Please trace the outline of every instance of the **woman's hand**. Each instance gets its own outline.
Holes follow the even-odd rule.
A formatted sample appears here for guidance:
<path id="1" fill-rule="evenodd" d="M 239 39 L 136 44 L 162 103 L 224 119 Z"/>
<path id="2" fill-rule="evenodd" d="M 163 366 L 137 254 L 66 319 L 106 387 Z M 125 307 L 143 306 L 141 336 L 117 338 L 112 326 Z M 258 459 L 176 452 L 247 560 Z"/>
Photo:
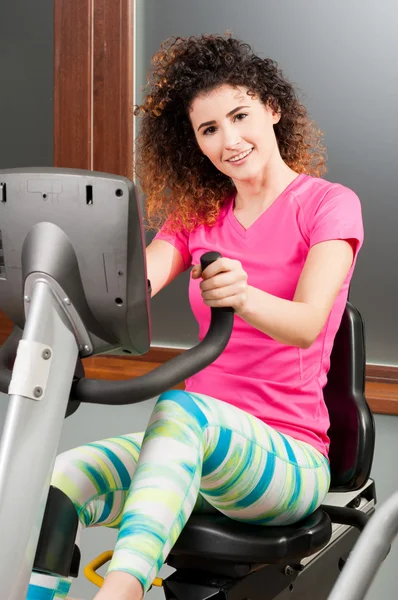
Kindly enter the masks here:
<path id="1" fill-rule="evenodd" d="M 200 284 L 203 299 L 206 305 L 210 307 L 232 307 L 238 315 L 245 308 L 248 298 L 248 293 L 247 274 L 239 261 L 226 258 L 220 258 L 210 265 L 202 272 L 200 265 L 195 265 L 192 271 L 192 278 L 195 279 L 202 277 L 203 281 Z"/>

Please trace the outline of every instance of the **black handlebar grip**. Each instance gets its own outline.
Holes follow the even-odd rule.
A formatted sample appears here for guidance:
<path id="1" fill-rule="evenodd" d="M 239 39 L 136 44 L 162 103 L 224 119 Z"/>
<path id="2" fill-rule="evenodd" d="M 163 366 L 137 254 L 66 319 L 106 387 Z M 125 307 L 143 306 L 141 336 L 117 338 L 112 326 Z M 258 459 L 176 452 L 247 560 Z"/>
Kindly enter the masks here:
<path id="1" fill-rule="evenodd" d="M 200 260 L 201 264 L 202 272 L 211 264 L 218 259 L 223 257 L 219 252 L 215 251 L 209 251 L 201 256 Z M 213 315 L 219 314 L 221 312 L 227 313 L 234 312 L 234 309 L 230 307 L 221 307 L 217 308 L 210 308 Z"/>
<path id="2" fill-rule="evenodd" d="M 217 259 L 222 258 L 222 255 L 218 252 L 214 251 L 210 251 L 202 255 L 200 260 L 201 264 L 202 271 L 203 271 L 211 264 L 217 260 Z"/>
<path id="3" fill-rule="evenodd" d="M 227 346 L 234 325 L 234 309 L 230 307 L 212 307 L 210 325 L 205 337 L 198 345 L 188 350 L 159 366 L 149 373 L 130 380 L 111 381 L 101 380 L 92 380 L 85 378 L 75 381 L 72 387 L 71 399 L 75 402 L 84 402 L 100 404 L 125 405 L 156 397 L 165 390 L 188 378 L 202 370 L 216 360 Z M 222 255 L 217 252 L 206 252 L 201 258 L 201 266 L 203 270 Z"/>

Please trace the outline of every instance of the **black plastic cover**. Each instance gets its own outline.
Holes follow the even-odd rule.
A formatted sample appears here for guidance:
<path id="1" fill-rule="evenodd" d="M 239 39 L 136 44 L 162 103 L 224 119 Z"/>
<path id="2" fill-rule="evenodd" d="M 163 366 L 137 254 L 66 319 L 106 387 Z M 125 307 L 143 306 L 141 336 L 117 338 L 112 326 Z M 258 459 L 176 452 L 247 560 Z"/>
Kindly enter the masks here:
<path id="1" fill-rule="evenodd" d="M 222 514 L 198 514 L 191 517 L 171 551 L 171 555 L 180 555 L 198 557 L 206 556 L 207 559 L 244 563 L 277 564 L 311 555 L 327 544 L 331 537 L 332 527 L 329 516 L 323 510 L 319 509 L 307 518 L 296 524 L 288 526 L 260 526 L 234 521 Z"/>
<path id="2" fill-rule="evenodd" d="M 79 314 L 90 339 L 92 350 L 82 350 L 83 355 L 114 351 L 140 355 L 148 351 L 150 344 L 149 296 L 147 286 L 144 237 L 141 219 L 141 211 L 133 183 L 124 177 L 85 170 L 54 168 L 21 168 L 0 170 L 0 180 L 7 188 L 7 202 L 0 202 L 0 230 L 2 234 L 2 275 L 0 279 L 0 308 L 14 323 L 23 329 L 25 320 L 24 295 L 26 277 L 33 273 L 42 273 L 56 281 Z"/>
<path id="3" fill-rule="evenodd" d="M 328 409 L 331 425 L 328 433 L 331 443 L 329 452 L 332 476 L 331 491 L 355 491 L 364 485 L 369 477 L 372 465 L 375 445 L 375 426 L 373 416 L 365 398 L 365 371 L 366 367 L 364 327 L 360 312 L 348 301 L 333 347 L 327 385 L 324 390 L 324 397 Z"/>
<path id="4" fill-rule="evenodd" d="M 62 491 L 50 485 L 50 487 L 34 562 L 34 571 L 41 573 L 66 577 L 72 576 L 77 577 L 79 564 L 80 554 L 75 544 L 78 525 L 78 517 L 76 509 L 72 502 Z"/>

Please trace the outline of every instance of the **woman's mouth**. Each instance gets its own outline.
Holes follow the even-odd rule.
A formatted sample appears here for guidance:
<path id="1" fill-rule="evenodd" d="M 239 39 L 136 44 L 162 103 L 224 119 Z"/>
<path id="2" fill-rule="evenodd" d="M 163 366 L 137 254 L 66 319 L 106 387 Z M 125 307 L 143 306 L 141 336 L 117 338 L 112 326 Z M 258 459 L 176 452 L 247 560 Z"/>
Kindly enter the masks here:
<path id="1" fill-rule="evenodd" d="M 236 166 L 242 164 L 245 160 L 251 153 L 253 151 L 253 147 L 241 152 L 228 160 L 226 161 Z"/>

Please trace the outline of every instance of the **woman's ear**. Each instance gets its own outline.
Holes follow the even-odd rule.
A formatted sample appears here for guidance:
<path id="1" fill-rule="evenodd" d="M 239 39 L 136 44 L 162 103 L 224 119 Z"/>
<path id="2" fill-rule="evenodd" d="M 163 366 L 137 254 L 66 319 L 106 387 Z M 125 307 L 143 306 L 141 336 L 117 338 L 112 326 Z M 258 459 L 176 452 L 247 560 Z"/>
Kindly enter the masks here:
<path id="1" fill-rule="evenodd" d="M 281 117 L 281 112 L 279 108 L 276 112 L 275 110 L 271 108 L 271 112 L 273 123 L 274 125 L 278 123 L 280 121 Z"/>
<path id="2" fill-rule="evenodd" d="M 270 114 L 272 119 L 273 125 L 277 124 L 280 121 L 281 117 L 281 110 L 279 106 L 277 105 L 276 101 L 272 102 L 272 100 L 269 100 L 266 105 L 266 108 Z"/>

